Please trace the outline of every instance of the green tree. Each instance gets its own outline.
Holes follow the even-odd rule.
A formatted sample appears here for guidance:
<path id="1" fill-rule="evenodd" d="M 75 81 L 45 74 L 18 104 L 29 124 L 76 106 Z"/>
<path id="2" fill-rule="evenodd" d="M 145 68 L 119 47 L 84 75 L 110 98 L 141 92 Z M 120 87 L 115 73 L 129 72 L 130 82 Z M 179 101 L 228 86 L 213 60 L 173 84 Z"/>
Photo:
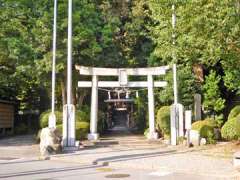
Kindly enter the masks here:
<path id="1" fill-rule="evenodd" d="M 210 71 L 210 74 L 206 77 L 206 81 L 204 85 L 203 84 L 204 98 L 203 104 L 205 109 L 210 111 L 213 112 L 218 113 L 222 111 L 224 107 L 225 103 L 225 100 L 221 98 L 221 93 L 219 89 L 219 84 L 221 80 L 221 77 L 214 72 L 215 71 Z"/>

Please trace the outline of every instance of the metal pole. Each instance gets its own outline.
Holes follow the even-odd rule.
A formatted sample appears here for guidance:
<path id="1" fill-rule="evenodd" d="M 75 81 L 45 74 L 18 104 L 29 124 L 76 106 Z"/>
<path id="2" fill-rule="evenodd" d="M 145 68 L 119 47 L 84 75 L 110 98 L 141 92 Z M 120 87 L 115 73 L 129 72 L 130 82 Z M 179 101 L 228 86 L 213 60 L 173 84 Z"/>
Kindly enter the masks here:
<path id="1" fill-rule="evenodd" d="M 174 93 L 174 103 L 175 105 L 178 104 L 178 93 L 177 88 L 178 90 L 177 85 L 177 71 L 176 64 L 173 64 L 173 79 Z"/>
<path id="2" fill-rule="evenodd" d="M 67 59 L 67 105 L 64 106 L 63 115 L 64 113 L 63 126 L 63 145 L 66 150 L 69 147 L 75 147 L 75 107 L 72 103 L 72 0 L 68 0 L 68 49 L 67 54 L 68 52 Z"/>
<path id="3" fill-rule="evenodd" d="M 72 0 L 69 0 L 68 7 L 68 47 L 67 64 L 67 105 L 73 104 L 72 103 Z"/>
<path id="4" fill-rule="evenodd" d="M 51 108 L 51 114 L 49 118 L 49 125 L 50 129 L 51 127 L 55 128 L 56 127 L 56 123 L 55 108 L 55 90 L 56 72 L 55 74 L 56 68 L 56 46 L 57 30 L 57 0 L 54 0 L 54 16 L 53 33 L 53 48 L 52 65 L 52 91 Z"/>
<path id="5" fill-rule="evenodd" d="M 175 49 L 176 43 L 175 29 L 176 27 L 176 19 L 175 6 L 173 3 L 172 8 L 172 25 L 173 31 L 172 36 L 173 42 L 173 49 L 172 53 L 173 63 L 172 69 L 173 67 L 173 81 L 174 99 L 174 103 L 171 107 L 171 145 L 177 145 L 178 129 L 179 118 L 178 105 L 177 85 L 177 74 L 176 65 L 177 61 Z"/>
<path id="6" fill-rule="evenodd" d="M 175 61 L 177 61 L 175 49 L 176 41 L 175 29 L 176 27 L 176 17 L 175 6 L 173 3 L 172 8 L 172 24 L 173 32 L 172 36 L 173 40 L 173 50 L 172 54 L 173 58 L 173 77 L 174 93 L 174 104 L 177 104 L 178 102 L 177 86 L 177 71 L 176 64 L 174 63 L 178 63 Z"/>

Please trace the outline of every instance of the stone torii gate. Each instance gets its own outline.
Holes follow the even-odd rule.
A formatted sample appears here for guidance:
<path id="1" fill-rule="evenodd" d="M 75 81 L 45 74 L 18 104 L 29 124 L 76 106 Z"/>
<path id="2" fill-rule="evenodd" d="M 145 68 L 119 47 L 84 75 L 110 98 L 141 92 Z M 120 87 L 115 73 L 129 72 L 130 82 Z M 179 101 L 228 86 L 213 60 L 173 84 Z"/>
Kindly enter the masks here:
<path id="1" fill-rule="evenodd" d="M 157 139 L 158 135 L 155 130 L 154 95 L 154 87 L 165 87 L 168 83 L 165 81 L 154 81 L 153 76 L 165 75 L 170 66 L 153 67 L 145 68 L 98 68 L 94 67 L 76 66 L 76 69 L 79 71 L 80 75 L 92 76 L 92 81 L 78 81 L 78 87 L 83 88 L 90 87 L 92 88 L 91 103 L 90 126 L 90 133 L 88 136 L 88 140 L 97 140 L 99 137 L 97 130 L 97 126 L 98 116 L 97 118 L 98 110 L 98 87 L 127 87 L 131 88 L 136 87 L 148 87 L 148 100 L 149 122 L 149 130 L 148 139 Z M 98 81 L 98 76 L 118 76 L 119 80 L 117 81 Z M 147 81 L 128 81 L 128 76 L 147 76 Z"/>

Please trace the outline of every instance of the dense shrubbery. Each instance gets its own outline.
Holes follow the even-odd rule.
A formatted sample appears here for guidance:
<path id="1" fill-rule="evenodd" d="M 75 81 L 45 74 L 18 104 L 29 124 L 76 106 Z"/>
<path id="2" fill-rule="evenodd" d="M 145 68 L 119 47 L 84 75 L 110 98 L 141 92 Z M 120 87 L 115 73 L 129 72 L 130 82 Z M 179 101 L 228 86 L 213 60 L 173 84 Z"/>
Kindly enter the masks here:
<path id="1" fill-rule="evenodd" d="M 200 137 L 205 138 L 206 138 L 207 142 L 208 143 L 213 144 L 211 143 L 215 143 L 214 131 L 214 128 L 218 127 L 217 126 L 217 124 L 215 120 L 211 119 L 204 119 L 206 120 L 198 121 L 194 122 L 192 125 L 192 130 L 196 130 L 200 133 Z"/>
<path id="2" fill-rule="evenodd" d="M 23 123 L 22 123 L 18 125 L 14 128 L 14 133 L 18 135 L 25 134 L 28 132 L 28 128 L 27 125 L 26 125 Z"/>
<path id="3" fill-rule="evenodd" d="M 240 114 L 240 105 L 238 105 L 234 107 L 229 114 L 228 119 L 229 120 L 236 117 Z"/>
<path id="4" fill-rule="evenodd" d="M 136 98 L 134 103 L 136 108 L 136 111 L 134 111 L 134 117 L 136 124 L 136 125 L 138 129 L 140 133 L 141 131 L 141 133 L 145 131 L 145 130 L 148 126 L 148 122 L 146 116 L 147 118 L 148 112 L 146 109 L 148 107 L 146 106 L 145 99 L 142 97 L 138 97 L 140 98 Z"/>
<path id="5" fill-rule="evenodd" d="M 82 139 L 86 138 L 86 136 L 89 130 L 89 125 L 90 117 L 89 111 L 79 110 L 77 111 L 76 112 L 76 139 Z M 50 110 L 43 112 L 40 117 L 40 127 L 43 128 L 47 127 L 48 125 L 48 119 L 51 112 L 51 110 Z M 58 111 L 55 111 L 56 119 L 57 128 L 62 132 L 62 122 L 63 116 L 62 112 Z"/>
<path id="6" fill-rule="evenodd" d="M 240 119 L 239 119 L 240 117 L 239 116 L 228 120 L 224 125 L 221 130 L 222 137 L 227 140 L 235 140 L 239 138 L 240 136 L 240 129 L 237 127 L 240 126 Z"/>
<path id="7" fill-rule="evenodd" d="M 48 110 L 44 112 L 40 115 L 40 127 L 43 128 L 48 126 L 48 120 L 51 113 L 51 110 Z M 62 112 L 58 111 L 55 111 L 56 121 L 56 123 L 57 125 L 62 123 L 63 115 L 62 117 Z"/>
<path id="8" fill-rule="evenodd" d="M 227 140 L 235 140 L 240 138 L 240 106 L 238 105 L 239 106 L 235 106 L 231 111 L 228 117 L 228 119 L 227 121 L 223 126 L 221 130 L 222 137 Z"/>
<path id="9" fill-rule="evenodd" d="M 76 139 L 78 140 L 85 139 L 87 136 L 89 128 L 89 123 L 87 122 L 76 122 Z M 58 124 L 60 125 L 57 125 L 57 129 L 62 133 L 62 128 L 63 130 L 62 124 Z"/>
<path id="10" fill-rule="evenodd" d="M 170 135 L 170 106 L 164 106 L 160 108 L 157 113 L 156 124 L 156 129 L 162 133 L 165 137 Z"/>
<path id="11" fill-rule="evenodd" d="M 77 111 L 76 112 L 75 116 L 76 118 L 76 122 L 90 122 L 90 114 L 89 116 L 88 112 L 80 111 L 81 110 Z M 48 126 L 48 120 L 50 113 L 51 115 L 51 110 L 50 110 L 43 112 L 40 117 L 40 127 L 43 128 Z M 55 111 L 56 119 L 56 123 L 57 125 L 62 124 L 63 115 L 61 111 Z"/>
<path id="12" fill-rule="evenodd" d="M 106 121 L 105 114 L 104 112 L 99 110 L 98 113 L 98 124 L 97 129 L 98 127 L 98 133 L 101 133 L 99 134 L 103 133 L 103 131 L 107 129 L 107 125 Z"/>
<path id="13" fill-rule="evenodd" d="M 149 132 L 149 128 L 148 128 L 144 130 L 144 135 L 147 139 Z"/>

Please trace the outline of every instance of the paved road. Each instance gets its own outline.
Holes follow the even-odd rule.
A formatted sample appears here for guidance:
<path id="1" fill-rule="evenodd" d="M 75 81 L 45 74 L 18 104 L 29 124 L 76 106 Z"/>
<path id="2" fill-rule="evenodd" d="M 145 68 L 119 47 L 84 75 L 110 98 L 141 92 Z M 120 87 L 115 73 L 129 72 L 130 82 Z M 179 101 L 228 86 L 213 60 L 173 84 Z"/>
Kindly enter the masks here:
<path id="1" fill-rule="evenodd" d="M 38 145 L 34 143 L 32 136 L 24 136 L 8 138 L 0 140 L 0 179 L 30 179 L 37 180 L 50 179 L 55 180 L 59 179 L 102 180 L 100 179 L 153 180 L 157 179 L 170 180 L 174 179 L 183 180 L 213 180 L 222 179 L 226 180 L 231 179 L 235 180 L 240 179 L 239 171 L 234 169 L 230 159 L 222 159 L 206 156 L 201 153 L 202 150 L 176 147 L 168 147 L 160 142 L 149 142 L 142 136 L 135 136 L 128 135 L 126 136 L 115 136 L 103 138 L 102 140 L 94 143 L 86 142 L 84 148 L 74 153 L 66 154 L 62 154 L 51 157 L 51 160 L 45 161 L 38 161 Z M 127 177 L 113 178 L 121 174 Z M 102 166 L 106 161 L 110 165 Z M 95 161 L 96 165 L 92 165 Z"/>
<path id="2" fill-rule="evenodd" d="M 174 173 L 169 171 L 163 170 L 159 171 L 139 170 L 134 169 L 114 168 L 110 166 L 93 165 L 89 165 L 77 163 L 69 163 L 58 161 L 53 161 L 49 160 L 45 161 L 20 159 L 14 160 L 4 160 L 0 161 L 0 179 L 23 180 L 31 179 L 32 180 L 76 180 L 105 180 L 109 179 L 134 180 L 176 180 L 182 180 L 180 179 L 189 180 L 214 180 L 218 178 L 210 178 L 206 176 L 196 176 L 189 174 Z"/>

